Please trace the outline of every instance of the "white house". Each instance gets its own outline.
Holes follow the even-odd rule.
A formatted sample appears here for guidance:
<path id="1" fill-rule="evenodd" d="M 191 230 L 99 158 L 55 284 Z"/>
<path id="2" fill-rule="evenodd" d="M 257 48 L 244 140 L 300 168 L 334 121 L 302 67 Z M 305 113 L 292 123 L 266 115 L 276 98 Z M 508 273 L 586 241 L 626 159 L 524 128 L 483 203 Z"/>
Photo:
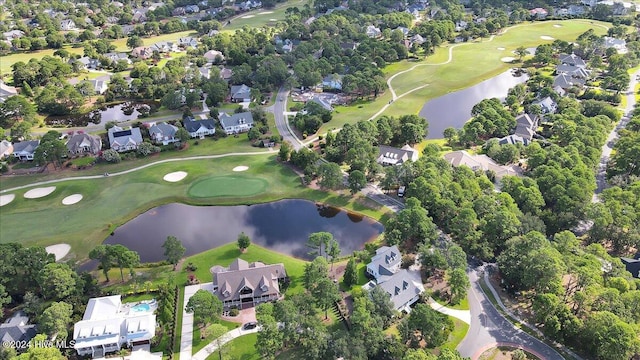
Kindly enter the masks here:
<path id="1" fill-rule="evenodd" d="M 420 296 L 425 291 L 419 271 L 409 271 L 404 269 L 400 269 L 402 257 L 400 252 L 397 246 L 388 247 L 384 246 L 377 250 L 371 261 L 366 268 L 367 274 L 371 276 L 375 279 L 370 281 L 362 287 L 364 290 L 369 291 L 376 287 L 380 288 L 388 294 L 395 310 L 409 312 L 411 311 L 410 306 L 419 300 Z"/>
<path id="2" fill-rule="evenodd" d="M 206 136 L 215 134 L 215 124 L 213 119 L 207 119 L 197 120 L 192 117 L 186 117 L 183 121 L 184 128 L 187 130 L 192 138 L 198 138 L 202 139 Z"/>
<path id="3" fill-rule="evenodd" d="M 93 87 L 94 92 L 97 94 L 103 94 L 107 91 L 108 87 L 107 81 L 99 79 L 91 79 L 93 80 L 88 80 L 89 82 Z"/>
<path id="4" fill-rule="evenodd" d="M 121 295 L 115 295 L 97 298 L 91 298 L 88 303 L 82 320 L 75 324 L 73 334 L 74 346 L 79 356 L 90 356 L 94 358 L 101 358 L 107 353 L 119 351 L 124 346 L 149 346 L 152 339 L 155 335 L 156 317 L 153 313 L 157 306 L 156 300 L 134 304 L 135 303 L 121 303 Z"/>
<path id="5" fill-rule="evenodd" d="M 388 277 L 397 272 L 400 268 L 402 257 L 398 247 L 394 245 L 391 247 L 384 246 L 376 250 L 376 255 L 372 257 L 371 261 L 366 268 L 367 273 L 373 277 L 379 283 L 383 282 Z"/>
<path id="6" fill-rule="evenodd" d="M 183 37 L 178 39 L 178 46 L 184 48 L 190 47 L 195 49 L 196 48 L 198 44 L 197 39 L 196 39 L 192 37 Z"/>
<path id="7" fill-rule="evenodd" d="M 365 31 L 365 32 L 368 37 L 373 38 L 380 37 L 381 35 L 382 34 L 380 29 L 372 25 L 368 25 Z"/>
<path id="8" fill-rule="evenodd" d="M 221 126 L 225 132 L 229 135 L 241 133 L 249 131 L 254 125 L 253 117 L 251 112 L 245 112 L 241 113 L 229 115 L 225 113 L 220 113 L 219 117 L 219 121 Z"/>
<path id="9" fill-rule="evenodd" d="M 233 85 L 230 90 L 231 94 L 230 97 L 232 102 L 251 102 L 251 88 L 246 85 L 242 84 L 243 85 Z"/>
<path id="10" fill-rule="evenodd" d="M 611 37 L 606 36 L 605 38 L 604 36 L 604 47 L 607 48 L 614 48 L 620 54 L 625 54 L 629 51 L 628 50 L 626 46 L 626 41 L 623 39 L 618 39 Z"/>
<path id="11" fill-rule="evenodd" d="M 73 20 L 69 19 L 64 19 L 66 20 L 62 20 L 60 24 L 61 30 L 66 31 L 76 30 L 77 29 L 76 25 Z"/>
<path id="12" fill-rule="evenodd" d="M 379 155 L 376 161 L 380 164 L 384 166 L 391 165 L 400 165 L 405 162 L 409 161 L 414 162 L 418 160 L 418 151 L 412 148 L 408 144 L 399 149 L 397 148 L 383 145 L 379 145 Z"/>

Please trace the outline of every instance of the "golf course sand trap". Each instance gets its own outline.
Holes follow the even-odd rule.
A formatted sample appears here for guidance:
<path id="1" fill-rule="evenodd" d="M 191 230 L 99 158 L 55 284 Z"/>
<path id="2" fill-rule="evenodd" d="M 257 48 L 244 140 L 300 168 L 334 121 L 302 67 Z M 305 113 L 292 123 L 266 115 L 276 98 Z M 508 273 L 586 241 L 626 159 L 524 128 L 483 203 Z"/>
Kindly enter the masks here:
<path id="1" fill-rule="evenodd" d="M 15 196 L 15 194 L 9 194 L 5 195 L 0 195 L 0 206 L 3 206 L 8 204 L 14 200 Z"/>
<path id="2" fill-rule="evenodd" d="M 271 14 L 274 12 L 272 11 L 263 11 L 265 12 L 260 12 L 259 15 Z"/>
<path id="3" fill-rule="evenodd" d="M 179 172 L 174 172 L 166 174 L 163 178 L 165 181 L 170 182 L 177 182 L 183 179 L 187 176 L 187 172 L 181 171 L 177 171 Z"/>
<path id="4" fill-rule="evenodd" d="M 268 20 L 270 21 L 279 21 L 276 19 L 272 18 L 270 19 Z"/>
<path id="5" fill-rule="evenodd" d="M 50 187 L 37 188 L 27 191 L 24 195 L 24 197 L 27 198 L 31 199 L 40 198 L 48 195 L 55 191 L 56 187 L 52 186 Z"/>
<path id="6" fill-rule="evenodd" d="M 516 59 L 512 57 L 504 57 L 500 59 L 502 60 L 500 61 L 507 63 L 513 62 Z"/>
<path id="7" fill-rule="evenodd" d="M 502 51 L 506 50 L 505 49 L 504 47 L 498 47 L 497 50 Z"/>
<path id="8" fill-rule="evenodd" d="M 70 245 L 62 243 L 63 244 L 57 244 L 45 247 L 46 252 L 55 256 L 55 260 L 58 261 L 65 257 L 69 252 L 71 248 Z"/>
<path id="9" fill-rule="evenodd" d="M 560 24 L 554 24 L 553 26 L 557 28 L 559 28 L 563 26 Z"/>
<path id="10" fill-rule="evenodd" d="M 84 195 L 78 194 L 74 194 L 69 196 L 68 196 L 63 199 L 62 202 L 63 205 L 70 205 L 75 204 L 82 200 L 83 196 Z"/>
<path id="11" fill-rule="evenodd" d="M 256 15 L 247 15 L 245 16 L 240 17 L 243 19 L 247 19 L 252 18 Z"/>
<path id="12" fill-rule="evenodd" d="M 547 40 L 551 41 L 556 40 L 553 37 L 544 35 L 539 37 L 543 40 Z"/>
<path id="13" fill-rule="evenodd" d="M 235 172 L 239 172 L 248 170 L 250 168 L 247 166 L 237 166 L 233 168 L 234 173 Z"/>

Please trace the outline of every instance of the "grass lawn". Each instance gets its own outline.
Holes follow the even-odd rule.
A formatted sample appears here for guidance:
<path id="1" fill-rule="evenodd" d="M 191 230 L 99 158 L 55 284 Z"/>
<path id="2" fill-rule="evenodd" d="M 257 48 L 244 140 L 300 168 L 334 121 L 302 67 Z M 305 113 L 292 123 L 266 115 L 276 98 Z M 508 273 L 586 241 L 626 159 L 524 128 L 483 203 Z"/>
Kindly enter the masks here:
<path id="1" fill-rule="evenodd" d="M 31 58 L 35 58 L 39 59 L 47 55 L 52 56 L 55 51 L 54 49 L 45 49 L 47 50 L 31 51 L 22 51 L 10 54 L 11 55 L 2 56 L 2 60 L 0 62 L 0 74 L 12 74 L 11 68 L 13 64 L 21 61 L 27 63 Z M 84 50 L 80 47 L 75 48 L 70 46 L 66 46 L 63 48 L 69 52 L 69 53 L 74 54 L 82 55 Z"/>
<path id="2" fill-rule="evenodd" d="M 266 264 L 283 263 L 291 282 L 285 294 L 290 295 L 302 292 L 303 290 L 302 278 L 306 261 L 282 254 L 257 245 L 252 243 L 245 253 L 241 253 L 237 247 L 237 243 L 230 243 L 189 257 L 185 260 L 184 264 L 192 263 L 197 266 L 195 274 L 202 283 L 212 281 L 209 269 L 214 265 L 228 266 L 234 260 L 238 257 L 249 262 L 259 261 Z M 178 280 L 179 285 L 185 283 L 187 279 L 187 272 L 183 271 Z"/>
<path id="3" fill-rule="evenodd" d="M 508 69 L 510 65 L 502 62 L 499 58 L 512 55 L 511 51 L 520 46 L 531 47 L 545 43 L 539 37 L 545 35 L 559 39 L 571 41 L 584 32 L 591 28 L 599 35 L 606 33 L 606 23 L 584 20 L 569 20 L 525 23 L 509 28 L 507 32 L 497 36 L 491 41 L 485 40 L 453 45 L 449 44 L 438 48 L 434 54 L 420 62 L 404 61 L 387 66 L 384 71 L 388 78 L 392 75 L 418 65 L 415 69 L 396 76 L 391 83 L 398 96 L 418 87 L 428 85 L 393 102 L 384 113 L 395 115 L 418 113 L 426 101 L 460 89 L 466 88 L 496 75 Z M 391 95 L 388 91 L 373 102 L 347 107 L 337 106 L 332 121 L 323 125 L 319 132 L 321 134 L 332 128 L 336 128 L 345 124 L 369 119 L 391 100 Z M 448 60 L 450 48 L 455 46 L 452 62 L 442 64 Z M 504 51 L 497 50 L 498 47 L 505 47 Z M 558 28 L 552 25 L 563 25 Z"/>
<path id="4" fill-rule="evenodd" d="M 214 334 L 209 334 L 203 339 L 201 339 L 201 330 L 199 326 L 194 326 L 194 329 L 192 343 L 192 354 L 195 354 L 215 339 Z M 218 323 L 226 327 L 229 331 L 239 327 L 240 324 L 223 320 L 219 320 Z"/>
<path id="5" fill-rule="evenodd" d="M 309 2 L 308 0 L 290 0 L 282 4 L 278 4 L 274 9 L 259 9 L 241 14 L 241 15 L 232 19 L 229 24 L 224 26 L 223 31 L 234 31 L 242 28 L 246 26 L 250 28 L 258 28 L 266 25 L 270 26 L 274 26 L 276 22 L 285 19 L 285 12 L 288 7 L 297 7 L 301 9 L 305 4 Z"/>
<path id="6" fill-rule="evenodd" d="M 84 156 L 86 157 L 82 157 L 71 160 L 71 163 L 75 166 L 85 166 L 91 164 L 95 162 L 95 158 L 91 156 Z"/>
<path id="7" fill-rule="evenodd" d="M 189 188 L 188 192 L 189 196 L 196 198 L 217 197 L 221 197 L 252 196 L 264 192 L 268 185 L 267 181 L 263 179 L 248 177 L 239 175 L 235 176 L 220 176 L 205 178 L 196 182 Z"/>
<path id="8" fill-rule="evenodd" d="M 467 333 L 469 328 L 469 325 L 462 321 L 456 318 L 449 316 L 449 317 L 454 323 L 454 330 L 450 334 L 448 339 L 446 343 L 441 346 L 442 349 L 448 349 L 455 350 L 461 341 L 463 340 Z"/>
<path id="9" fill-rule="evenodd" d="M 255 346 L 257 339 L 257 333 L 251 333 L 253 334 L 244 335 L 232 340 L 226 344 L 227 354 L 228 358 L 236 360 L 257 360 L 262 359 L 257 352 Z M 210 360 L 215 360 L 219 359 L 219 352 L 214 352 L 205 359 Z"/>

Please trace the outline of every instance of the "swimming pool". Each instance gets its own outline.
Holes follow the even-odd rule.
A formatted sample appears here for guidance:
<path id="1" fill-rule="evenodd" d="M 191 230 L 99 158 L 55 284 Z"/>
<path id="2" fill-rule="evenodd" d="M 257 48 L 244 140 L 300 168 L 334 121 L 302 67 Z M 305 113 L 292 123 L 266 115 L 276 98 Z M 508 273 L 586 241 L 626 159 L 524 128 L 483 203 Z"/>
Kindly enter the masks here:
<path id="1" fill-rule="evenodd" d="M 149 312 L 151 309 L 149 304 L 144 303 L 133 306 L 131 309 L 131 311 L 136 312 Z"/>

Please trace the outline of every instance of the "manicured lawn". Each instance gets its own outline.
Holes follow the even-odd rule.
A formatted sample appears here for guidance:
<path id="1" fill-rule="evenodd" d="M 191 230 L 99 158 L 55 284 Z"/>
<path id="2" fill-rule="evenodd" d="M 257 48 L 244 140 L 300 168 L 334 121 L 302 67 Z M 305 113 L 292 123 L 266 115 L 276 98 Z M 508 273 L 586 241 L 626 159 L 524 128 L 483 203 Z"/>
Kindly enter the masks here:
<path id="1" fill-rule="evenodd" d="M 199 326 L 194 326 L 194 329 L 192 343 L 192 354 L 195 354 L 215 339 L 214 334 L 209 334 L 203 339 L 201 339 L 201 330 Z M 219 320 L 218 323 L 226 327 L 229 331 L 239 327 L 240 324 L 223 320 Z"/>
<path id="2" fill-rule="evenodd" d="M 455 350 L 461 341 L 463 340 L 467 333 L 469 328 L 469 325 L 462 321 L 456 318 L 449 316 L 449 317 L 454 323 L 454 330 L 451 332 L 447 341 L 444 345 L 441 346 L 442 349 L 448 349 Z"/>
<path id="3" fill-rule="evenodd" d="M 39 59 L 47 55 L 52 56 L 55 50 L 51 49 L 37 51 L 25 52 L 22 51 L 3 56 L 0 62 L 0 73 L 4 74 L 8 74 L 12 73 L 11 68 L 13 64 L 21 61 L 27 63 L 31 58 L 35 58 Z M 68 46 L 66 46 L 63 48 L 72 54 L 82 55 L 84 51 L 82 47 L 75 48 Z"/>
<path id="4" fill-rule="evenodd" d="M 242 14 L 239 16 L 232 19 L 230 24 L 226 25 L 223 29 L 223 31 L 234 31 L 242 28 L 246 26 L 250 28 L 258 28 L 266 25 L 273 26 L 279 21 L 285 19 L 285 12 L 288 7 L 297 7 L 302 9 L 305 4 L 309 2 L 308 0 L 290 0 L 285 3 L 279 4 L 273 9 L 259 9 Z"/>
<path id="5" fill-rule="evenodd" d="M 257 360 L 262 359 L 257 352 L 255 346 L 257 339 L 257 333 L 253 333 L 247 335 L 241 336 L 233 340 L 226 344 L 228 358 L 236 360 Z M 219 352 L 214 352 L 205 359 L 210 360 L 215 360 L 219 359 Z"/>
<path id="6" fill-rule="evenodd" d="M 125 303 L 130 303 L 139 302 L 145 300 L 150 300 L 154 299 L 155 295 L 150 293 L 151 294 L 142 294 L 126 296 L 122 298 L 122 302 Z"/>
<path id="7" fill-rule="evenodd" d="M 262 193 L 266 190 L 268 184 L 266 180 L 240 176 L 216 176 L 202 179 L 196 182 L 189 188 L 188 192 L 189 196 L 197 198 L 218 197 L 237 197 L 250 196 Z"/>
<path id="8" fill-rule="evenodd" d="M 302 277 L 306 261 L 288 256 L 265 248 L 252 243 L 245 253 L 241 253 L 237 247 L 237 243 L 229 243 L 187 258 L 183 264 L 192 263 L 197 266 L 195 274 L 201 283 L 212 282 L 211 274 L 208 270 L 215 265 L 227 266 L 238 257 L 249 262 L 259 261 L 268 264 L 283 263 L 286 271 L 290 279 L 290 284 L 286 292 L 287 295 L 303 292 Z M 187 272 L 183 271 L 178 280 L 179 285 L 185 283 L 187 279 Z"/>
<path id="9" fill-rule="evenodd" d="M 383 70 L 388 77 L 401 71 L 407 70 L 416 65 L 420 65 L 413 70 L 396 76 L 391 83 L 398 96 L 418 87 L 428 85 L 393 102 L 384 113 L 395 115 L 418 113 L 426 101 L 456 90 L 463 89 L 496 75 L 508 69 L 510 65 L 502 62 L 499 58 L 512 55 L 511 51 L 520 46 L 533 47 L 546 42 L 539 37 L 545 35 L 568 41 L 574 40 L 577 36 L 591 28 L 598 34 L 603 34 L 607 31 L 601 26 L 610 26 L 605 23 L 585 20 L 568 20 L 566 21 L 556 21 L 525 23 L 512 27 L 505 33 L 497 36 L 491 41 L 485 40 L 455 45 L 448 44 L 437 49 L 435 54 L 420 62 L 404 61 L 390 65 Z M 319 132 L 324 133 L 329 129 L 339 127 L 345 124 L 369 119 L 391 100 L 391 93 L 387 91 L 375 101 L 360 105 L 345 107 L 337 107 L 332 121 L 323 125 Z M 442 64 L 448 60 L 449 48 L 454 46 L 453 59 L 450 63 Z M 497 50 L 498 47 L 505 47 L 504 51 Z M 559 23 L 562 27 L 553 27 Z"/>
<path id="10" fill-rule="evenodd" d="M 71 163 L 75 166 L 85 166 L 91 164 L 95 162 L 95 158 L 90 156 L 85 156 L 87 157 L 82 157 L 71 160 Z"/>

